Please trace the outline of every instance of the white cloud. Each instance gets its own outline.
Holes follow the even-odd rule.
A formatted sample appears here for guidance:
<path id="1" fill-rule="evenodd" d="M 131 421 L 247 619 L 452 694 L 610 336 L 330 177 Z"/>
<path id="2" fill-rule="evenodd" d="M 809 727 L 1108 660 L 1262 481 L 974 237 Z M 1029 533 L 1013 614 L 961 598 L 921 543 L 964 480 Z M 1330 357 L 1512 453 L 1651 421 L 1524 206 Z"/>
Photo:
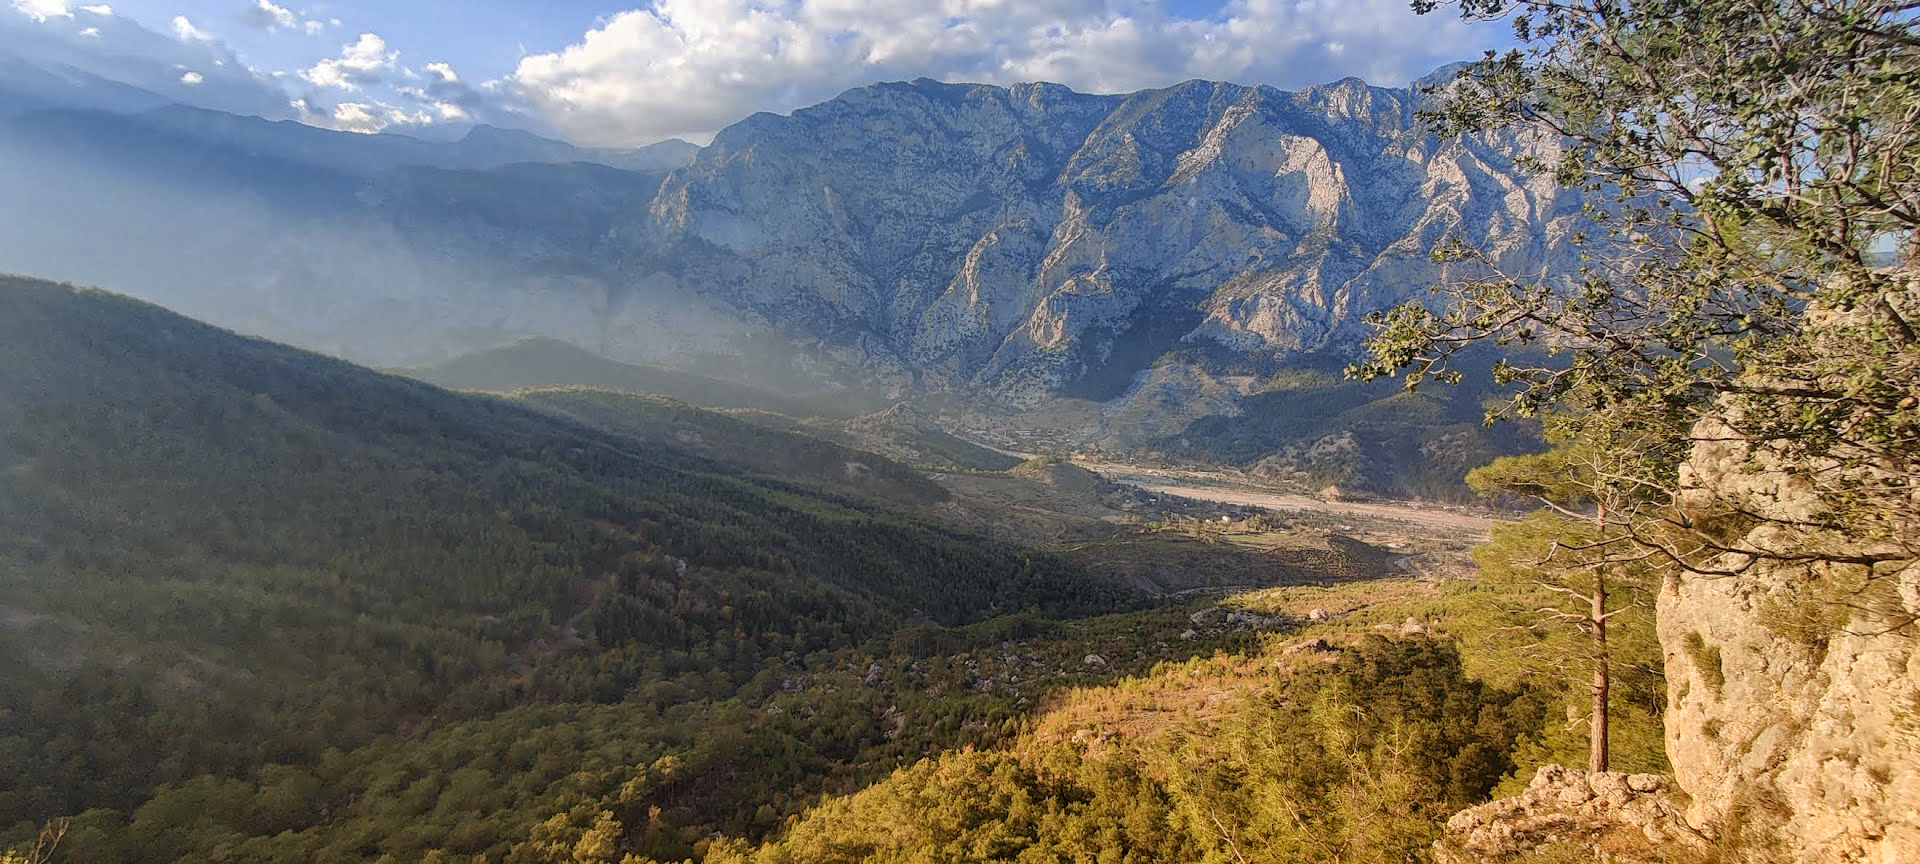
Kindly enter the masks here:
<path id="1" fill-rule="evenodd" d="M 273 30 L 295 28 L 300 22 L 295 13 L 268 0 L 256 0 L 255 4 L 246 10 L 243 17 L 248 24 L 262 29 Z"/>
<path id="2" fill-rule="evenodd" d="M 423 126 L 436 122 L 436 117 L 428 111 L 408 112 L 402 108 L 378 101 L 341 102 L 328 111 L 317 111 L 304 100 L 296 100 L 291 104 L 305 123 L 336 130 L 364 134 L 374 134 L 393 127 Z"/>
<path id="3" fill-rule="evenodd" d="M 194 71 L 187 71 L 182 74 L 179 79 L 181 84 L 189 86 L 197 86 L 202 84 L 206 81 L 204 77 L 201 73 Z"/>
<path id="4" fill-rule="evenodd" d="M 182 41 L 211 41 L 212 37 L 205 32 L 199 29 L 185 16 L 175 16 L 172 20 L 172 26 L 175 36 Z"/>
<path id="5" fill-rule="evenodd" d="M 268 0 L 255 0 L 254 4 L 242 12 L 242 18 L 249 26 L 270 32 L 289 30 L 298 31 L 310 36 L 323 34 L 330 26 L 339 26 L 339 19 L 333 19 L 329 22 L 313 18 Z"/>
<path id="6" fill-rule="evenodd" d="M 44 22 L 50 19 L 72 17 L 65 0 L 12 0 L 12 8 L 37 22 Z"/>
<path id="7" fill-rule="evenodd" d="M 563 50 L 524 57 L 508 81 L 510 90 L 562 133 L 588 144 L 633 144 L 673 135 L 699 137 L 756 110 L 788 110 L 872 81 L 919 77 L 995 83 L 1049 79 L 1085 91 L 1122 92 L 1204 78 L 1297 87 L 1352 75 L 1393 86 L 1504 38 L 1498 28 L 1470 30 L 1451 15 L 1416 16 L 1399 0 L 1230 0 L 1212 15 L 1186 19 L 1165 11 L 1157 0 L 948 0 L 937 4 L 913 0 L 658 0 L 646 7 L 616 14 Z"/>
<path id="8" fill-rule="evenodd" d="M 460 83 L 460 78 L 448 63 L 441 62 L 427 63 L 424 68 L 435 76 L 438 82 L 448 84 L 455 84 Z"/>
<path id="9" fill-rule="evenodd" d="M 340 57 L 321 60 L 317 64 L 301 73 L 303 79 L 317 87 L 330 87 L 348 91 L 358 90 L 361 86 L 376 83 L 394 68 L 398 52 L 389 50 L 384 40 L 375 33 L 361 33 L 356 42 L 343 46 Z"/>
<path id="10" fill-rule="evenodd" d="M 336 106 L 330 117 L 332 128 L 366 134 L 371 134 L 379 131 L 387 125 L 373 110 L 373 106 L 366 103 L 342 103 Z"/>
<path id="11" fill-rule="evenodd" d="M 172 15 L 161 20 L 159 29 L 148 27 L 101 4 L 68 5 L 69 15 L 39 27 L 13 15 L 18 0 L 0 0 L 0 56 L 46 70 L 68 70 L 206 108 L 276 118 L 289 116 L 285 88 L 252 69 L 219 40 L 208 39 L 191 20 L 182 17 L 178 26 L 170 29 Z M 144 98 L 82 88 L 71 92 L 74 107 L 103 107 L 115 110 L 142 103 Z M 198 84 L 183 80 L 183 74 L 190 71 L 200 76 Z M 54 7 L 43 5 L 40 12 L 52 12 Z"/>

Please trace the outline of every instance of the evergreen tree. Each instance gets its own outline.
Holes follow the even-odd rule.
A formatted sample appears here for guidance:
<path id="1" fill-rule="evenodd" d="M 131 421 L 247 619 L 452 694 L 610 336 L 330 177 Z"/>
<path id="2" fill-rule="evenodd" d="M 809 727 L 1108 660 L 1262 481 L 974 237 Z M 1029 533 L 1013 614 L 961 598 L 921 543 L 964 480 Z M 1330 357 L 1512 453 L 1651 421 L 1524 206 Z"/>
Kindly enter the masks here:
<path id="1" fill-rule="evenodd" d="M 1529 608 L 1515 610 L 1519 631 L 1535 637 L 1523 647 L 1534 663 L 1556 668 L 1567 662 L 1586 666 L 1590 701 L 1587 770 L 1599 772 L 1610 770 L 1610 705 L 1616 669 L 1622 664 L 1616 621 L 1623 617 L 1640 629 L 1633 640 L 1644 649 L 1651 637 L 1651 594 L 1657 587 L 1658 571 L 1629 533 L 1641 506 L 1659 498 L 1607 479 L 1642 469 L 1641 462 L 1667 458 L 1647 446 L 1665 440 L 1659 435 L 1639 437 L 1631 425 L 1590 416 L 1549 418 L 1545 426 L 1551 449 L 1541 454 L 1503 458 L 1467 474 L 1470 487 L 1487 495 L 1522 495 L 1543 505 L 1543 509 L 1520 523 L 1496 526 L 1492 541 L 1475 550 L 1474 557 L 1485 579 L 1508 586 L 1505 596 L 1523 598 Z M 1569 641 L 1561 630 L 1571 627 L 1581 638 Z"/>

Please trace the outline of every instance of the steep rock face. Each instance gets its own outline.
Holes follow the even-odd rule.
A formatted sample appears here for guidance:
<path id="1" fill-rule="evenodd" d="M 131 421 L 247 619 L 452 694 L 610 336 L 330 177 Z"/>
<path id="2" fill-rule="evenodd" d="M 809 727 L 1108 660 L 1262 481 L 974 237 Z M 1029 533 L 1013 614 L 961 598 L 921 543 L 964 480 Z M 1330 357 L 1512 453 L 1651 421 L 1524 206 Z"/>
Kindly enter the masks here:
<path id="1" fill-rule="evenodd" d="M 1457 232 L 1510 267 L 1534 266 L 1560 255 L 1577 205 L 1547 181 L 1520 177 L 1508 142 L 1440 143 L 1418 130 L 1412 91 L 1375 88 L 1351 79 L 1297 93 L 1204 82 L 1122 96 L 1083 95 L 1049 84 L 994 87 L 917 82 L 866 87 L 788 117 L 756 116 L 723 132 L 689 167 L 668 177 L 644 221 L 622 236 L 647 259 L 632 277 L 668 276 L 679 285 L 822 344 L 846 364 L 917 390 L 984 390 L 1026 404 L 1108 369 L 1116 391 L 1155 357 L 1180 344 L 1207 340 L 1237 352 L 1281 354 L 1350 346 L 1362 314 L 1405 300 L 1438 276 L 1427 254 L 1441 237 Z"/>
<path id="2" fill-rule="evenodd" d="M 1690 818 L 1732 836 L 1732 844 L 1794 862 L 1906 862 L 1920 857 L 1920 649 L 1913 622 L 1920 617 L 1920 563 L 1881 565 L 1870 573 L 1862 566 L 1760 561 L 1733 577 L 1693 576 L 1670 578 L 1658 600 L 1659 635 L 1667 656 L 1669 707 L 1666 723 L 1668 751 L 1678 781 L 1695 799 Z M 1808 491 L 1805 466 L 1787 464 L 1721 428 L 1702 430 L 1688 466 L 1689 506 L 1698 511 L 1735 506 L 1773 519 L 1804 519 L 1818 506 Z M 1847 538 L 1811 536 L 1764 523 L 1745 538 L 1761 548 L 1792 549 L 1847 542 Z M 1730 555 L 1721 564 L 1738 566 L 1748 562 Z"/>

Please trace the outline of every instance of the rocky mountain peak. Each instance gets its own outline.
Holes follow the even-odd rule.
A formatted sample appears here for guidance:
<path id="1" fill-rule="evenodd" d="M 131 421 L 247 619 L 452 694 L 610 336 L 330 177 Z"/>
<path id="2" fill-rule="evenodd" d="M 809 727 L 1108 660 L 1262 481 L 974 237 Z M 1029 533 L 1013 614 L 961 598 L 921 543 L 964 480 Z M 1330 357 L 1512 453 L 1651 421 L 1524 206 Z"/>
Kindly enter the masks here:
<path id="1" fill-rule="evenodd" d="M 1441 234 L 1462 230 L 1534 262 L 1552 254 L 1569 212 L 1556 189 L 1489 157 L 1490 150 L 1438 144 L 1414 126 L 1411 92 L 1371 87 L 1353 78 L 1294 94 L 1202 80 L 1122 96 L 1086 96 L 1049 83 L 1003 87 L 921 81 L 865 86 L 787 117 L 759 116 L 728 130 L 688 169 L 669 178 L 653 208 L 663 258 L 683 263 L 677 280 L 751 316 L 820 338 L 850 368 L 909 387 L 992 391 L 1017 400 L 1043 397 L 1116 363 L 1133 363 L 1179 344 L 1212 341 L 1240 351 L 1320 350 L 1352 336 L 1359 315 L 1397 301 L 1435 276 L 1425 254 Z"/>
<path id="2" fill-rule="evenodd" d="M 1415 93 L 1349 79 L 1296 92 L 1200 80 L 1129 94 L 1082 94 L 1057 84 L 960 85 L 922 79 L 865 86 L 787 115 L 757 114 L 720 132 L 707 148 L 672 147 L 646 176 L 499 165 L 510 155 L 628 167 L 621 154 L 557 150 L 526 140 L 506 149 L 413 141 L 313 134 L 255 136 L 263 159 L 352 168 L 345 176 L 315 175 L 276 196 L 235 194 L 218 220 L 179 221 L 177 199 L 121 200 L 113 213 L 88 210 L 102 168 L 75 154 L 121 154 L 166 131 L 139 123 L 77 124 L 18 140 L 6 155 L 24 199 L 17 211 L 103 224 L 168 224 L 165 236 L 109 259 L 58 253 L 85 233 L 42 218 L 8 225 L 0 248 L 13 268 L 134 290 L 215 320 L 378 363 L 408 362 L 533 334 L 562 339 L 625 362 L 761 367 L 774 362 L 901 396 L 950 393 L 974 404 L 1019 408 L 1071 393 L 1103 402 L 1124 398 L 1154 370 L 1201 350 L 1260 361 L 1356 350 L 1366 314 L 1416 296 L 1443 274 L 1427 256 L 1439 239 L 1456 234 L 1517 270 L 1573 260 L 1565 241 L 1580 216 L 1576 198 L 1515 168 L 1513 141 L 1438 142 L 1414 122 Z M 116 170 L 205 178 L 196 188 L 254 189 L 271 181 L 270 160 L 243 176 L 214 150 L 178 145 L 163 159 L 115 159 Z M 440 165 L 451 172 L 408 172 L 409 165 Z M 91 135 L 111 145 L 72 146 Z"/>

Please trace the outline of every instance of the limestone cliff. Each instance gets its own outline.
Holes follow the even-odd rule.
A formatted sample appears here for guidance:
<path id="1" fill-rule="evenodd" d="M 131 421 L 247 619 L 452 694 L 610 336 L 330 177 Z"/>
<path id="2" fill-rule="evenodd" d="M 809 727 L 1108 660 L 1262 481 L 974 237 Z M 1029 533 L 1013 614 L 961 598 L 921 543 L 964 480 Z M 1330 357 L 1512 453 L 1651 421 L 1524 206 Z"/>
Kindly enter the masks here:
<path id="1" fill-rule="evenodd" d="M 1573 851 L 1577 861 L 1590 849 L 1614 864 L 1663 864 L 1679 853 L 1705 853 L 1711 842 L 1690 824 L 1668 795 L 1670 783 L 1660 776 L 1643 774 L 1593 773 L 1550 765 L 1540 768 L 1526 790 L 1519 795 L 1460 812 L 1447 822 L 1445 838 L 1435 846 L 1436 857 L 1444 864 L 1517 864 L 1556 849 Z"/>
<path id="2" fill-rule="evenodd" d="M 847 366 L 920 391 L 987 393 L 1012 404 L 1027 404 L 1069 389 L 1103 400 L 1118 395 L 1160 356 L 1183 345 L 1268 356 L 1355 348 L 1364 314 L 1405 301 L 1441 275 L 1428 256 L 1437 241 L 1456 232 L 1514 269 L 1571 259 L 1566 241 L 1578 213 L 1578 198 L 1515 168 L 1512 142 L 1488 138 L 1446 143 L 1424 133 L 1415 115 L 1418 94 L 1350 79 L 1296 93 L 1200 81 L 1127 95 L 1088 95 L 1047 83 L 998 87 L 920 81 L 864 87 L 788 117 L 758 115 L 724 131 L 687 167 L 668 176 L 643 220 L 621 228 L 623 243 L 649 262 L 628 277 L 660 280 L 801 339 L 820 342 Z"/>
<path id="3" fill-rule="evenodd" d="M 1873 565 L 1756 560 L 1734 553 L 1714 563 L 1738 576 L 1684 575 L 1669 579 L 1659 598 L 1658 617 L 1670 689 L 1666 727 L 1668 751 L 1679 784 L 1693 797 L 1689 817 L 1759 861 L 1892 863 L 1920 860 L 1920 649 L 1914 622 L 1920 615 L 1920 563 L 1897 561 Z M 1731 435 L 1706 435 L 1688 464 L 1689 508 L 1742 509 L 1775 520 L 1803 519 L 1812 507 L 1804 465 L 1788 466 Z M 1764 522 L 1743 538 L 1758 548 L 1805 549 L 1846 542 L 1847 538 L 1807 536 Z"/>

